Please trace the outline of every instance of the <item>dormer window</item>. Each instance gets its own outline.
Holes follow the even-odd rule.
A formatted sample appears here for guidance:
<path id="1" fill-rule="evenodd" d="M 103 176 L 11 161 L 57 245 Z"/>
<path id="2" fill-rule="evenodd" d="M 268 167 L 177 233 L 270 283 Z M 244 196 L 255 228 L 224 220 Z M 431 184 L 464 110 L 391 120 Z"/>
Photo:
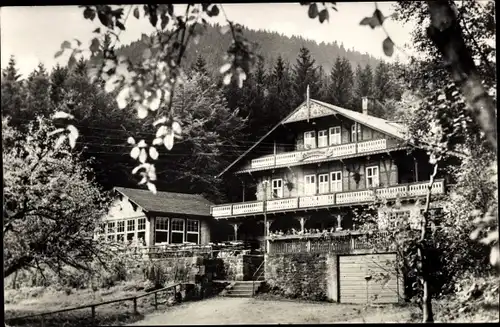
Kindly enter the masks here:
<path id="1" fill-rule="evenodd" d="M 361 141 L 361 125 L 359 124 L 354 123 L 351 127 L 351 142 L 354 142 Z M 357 127 L 357 134 L 356 131 L 356 125 Z"/>
<path id="2" fill-rule="evenodd" d="M 304 145 L 305 149 L 309 149 L 316 148 L 316 135 L 315 131 L 309 131 L 304 133 Z"/>

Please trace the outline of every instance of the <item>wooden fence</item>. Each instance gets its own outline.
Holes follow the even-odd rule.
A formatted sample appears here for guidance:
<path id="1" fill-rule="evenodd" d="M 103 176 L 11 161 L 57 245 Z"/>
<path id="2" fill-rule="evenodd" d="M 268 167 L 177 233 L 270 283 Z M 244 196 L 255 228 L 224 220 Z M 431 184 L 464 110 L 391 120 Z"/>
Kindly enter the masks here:
<path id="1" fill-rule="evenodd" d="M 385 248 L 390 247 L 391 243 L 387 236 L 387 233 L 378 233 L 373 235 L 344 235 L 321 237 L 310 237 L 304 236 L 300 238 L 290 238 L 274 239 L 269 242 L 269 254 L 286 253 L 350 253 L 358 250 L 370 250 L 376 248 Z"/>
<path id="2" fill-rule="evenodd" d="M 125 302 L 129 301 L 133 302 L 133 311 L 134 315 L 138 315 L 137 303 L 138 299 L 150 296 L 154 296 L 154 302 L 153 304 L 156 310 L 159 304 L 163 304 L 166 302 L 160 303 L 158 300 L 158 293 L 163 292 L 174 291 L 174 297 L 178 286 L 181 291 L 183 286 L 188 284 L 193 285 L 190 283 L 175 283 L 177 284 L 170 285 L 166 287 L 139 295 L 125 298 L 118 299 L 97 303 L 80 306 L 42 313 L 18 317 L 13 317 L 5 320 L 10 324 L 15 325 L 19 323 L 28 319 L 40 317 L 40 322 L 42 327 L 46 326 L 45 325 L 45 321 L 47 316 L 67 312 L 86 309 L 90 309 L 91 320 L 91 324 L 93 327 L 96 323 L 96 308 L 100 306 L 121 302 Z"/>

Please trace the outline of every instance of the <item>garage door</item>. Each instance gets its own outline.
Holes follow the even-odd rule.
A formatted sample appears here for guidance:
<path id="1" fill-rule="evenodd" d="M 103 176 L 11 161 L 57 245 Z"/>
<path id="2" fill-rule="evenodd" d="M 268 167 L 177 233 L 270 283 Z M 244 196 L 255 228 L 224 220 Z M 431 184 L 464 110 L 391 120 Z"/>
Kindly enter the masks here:
<path id="1" fill-rule="evenodd" d="M 389 254 L 374 254 L 341 256 L 339 258 L 339 274 L 340 302 L 345 303 L 398 303 L 399 286 L 397 273 L 395 269 L 396 254 L 391 253 Z"/>

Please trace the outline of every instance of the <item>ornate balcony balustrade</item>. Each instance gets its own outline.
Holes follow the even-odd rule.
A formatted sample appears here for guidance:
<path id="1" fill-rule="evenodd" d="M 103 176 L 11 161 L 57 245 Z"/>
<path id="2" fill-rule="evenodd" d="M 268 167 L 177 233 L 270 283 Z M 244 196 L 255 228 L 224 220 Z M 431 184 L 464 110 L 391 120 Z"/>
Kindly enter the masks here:
<path id="1" fill-rule="evenodd" d="M 373 202 L 377 199 L 391 199 L 420 196 L 425 196 L 427 192 L 429 181 L 415 183 L 398 185 L 373 189 L 342 192 L 288 198 L 276 199 L 265 201 L 259 201 L 213 206 L 211 210 L 213 217 L 227 217 L 243 215 L 260 214 L 267 212 L 274 212 L 298 209 L 318 208 L 339 205 Z M 444 180 L 435 180 L 432 189 L 432 195 L 444 194 L 445 190 L 444 185 Z"/>
<path id="2" fill-rule="evenodd" d="M 330 146 L 325 148 L 318 148 L 306 150 L 282 153 L 274 155 L 269 155 L 258 158 L 251 161 L 250 169 L 271 167 L 283 165 L 312 162 L 317 160 L 340 157 L 358 153 L 366 153 L 379 150 L 383 150 L 387 148 L 387 143 L 386 138 L 355 143 L 350 143 Z"/>

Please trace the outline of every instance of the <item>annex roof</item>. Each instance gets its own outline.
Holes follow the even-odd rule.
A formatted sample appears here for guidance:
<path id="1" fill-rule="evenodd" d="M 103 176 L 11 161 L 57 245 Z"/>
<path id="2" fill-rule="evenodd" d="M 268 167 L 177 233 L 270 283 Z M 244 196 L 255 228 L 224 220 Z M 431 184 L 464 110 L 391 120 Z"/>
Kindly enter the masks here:
<path id="1" fill-rule="evenodd" d="M 148 212 L 155 212 L 173 214 L 179 214 L 205 216 L 210 216 L 210 206 L 214 204 L 201 195 L 197 194 L 192 194 L 168 192 L 159 191 L 155 194 L 148 190 L 119 187 L 115 187 L 114 190 L 118 192 L 143 209 Z"/>

